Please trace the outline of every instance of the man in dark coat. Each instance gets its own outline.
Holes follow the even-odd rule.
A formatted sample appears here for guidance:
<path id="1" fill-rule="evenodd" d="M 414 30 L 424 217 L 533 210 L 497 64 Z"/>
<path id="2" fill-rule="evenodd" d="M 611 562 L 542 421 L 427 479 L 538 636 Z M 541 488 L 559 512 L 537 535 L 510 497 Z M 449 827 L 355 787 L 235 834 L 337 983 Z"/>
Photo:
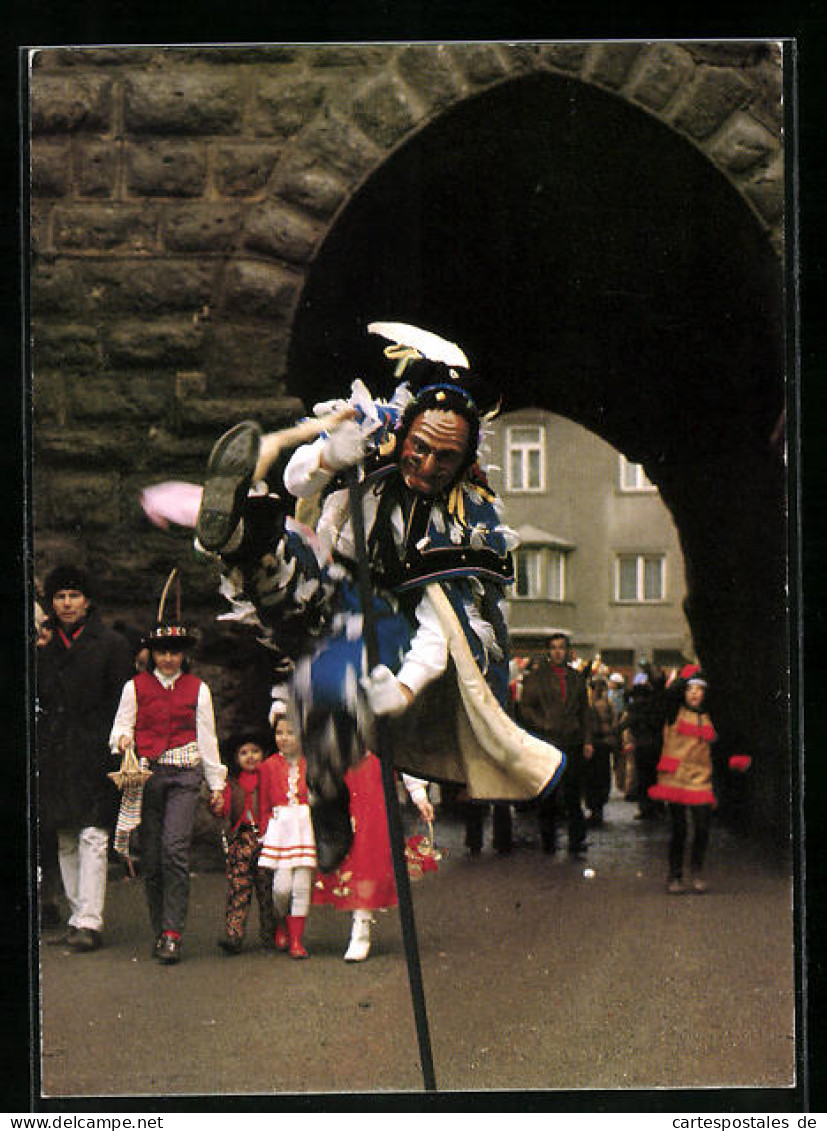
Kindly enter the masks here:
<path id="1" fill-rule="evenodd" d="M 522 722 L 565 753 L 566 764 L 561 785 L 568 829 L 568 850 L 570 855 L 580 855 L 586 851 L 585 833 L 586 825 L 582 802 L 586 764 L 593 754 L 590 711 L 585 677 L 568 663 L 570 641 L 564 633 L 555 633 L 549 638 L 549 656 L 540 662 L 524 677 L 520 709 Z M 550 853 L 556 851 L 556 790 L 539 802 L 539 823 L 543 849 Z"/>
<path id="2" fill-rule="evenodd" d="M 54 627 L 50 642 L 37 650 L 37 758 L 39 818 L 43 832 L 56 832 L 62 884 L 71 908 L 67 931 L 60 941 L 77 951 L 94 951 L 101 945 L 108 855 L 108 840 L 118 807 L 118 791 L 106 774 L 114 768 L 107 740 L 123 686 L 134 672 L 127 639 L 103 624 L 95 610 L 90 608 L 90 588 L 85 571 L 68 564 L 56 567 L 44 580 L 45 602 Z"/>

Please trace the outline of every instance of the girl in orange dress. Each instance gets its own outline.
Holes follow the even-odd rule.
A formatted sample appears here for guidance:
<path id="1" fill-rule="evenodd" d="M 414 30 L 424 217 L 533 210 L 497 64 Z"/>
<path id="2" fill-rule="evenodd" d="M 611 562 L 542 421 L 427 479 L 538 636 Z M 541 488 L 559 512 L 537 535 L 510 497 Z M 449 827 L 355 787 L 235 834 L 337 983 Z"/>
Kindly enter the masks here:
<path id="1" fill-rule="evenodd" d="M 713 810 L 717 803 L 713 787 L 711 746 L 718 737 L 711 719 L 705 708 L 706 682 L 698 669 L 693 667 L 681 672 L 684 685 L 683 700 L 674 719 L 666 724 L 661 756 L 657 766 L 658 780 L 648 791 L 653 800 L 666 802 L 671 820 L 667 890 L 670 894 L 680 894 L 688 890 L 683 880 L 684 856 L 687 837 L 687 814 L 691 817 L 693 832 L 690 854 L 691 890 L 699 894 L 707 890 L 707 884 L 702 875 L 708 844 Z M 735 755 L 729 759 L 730 769 L 746 770 L 750 763 L 749 757 Z"/>

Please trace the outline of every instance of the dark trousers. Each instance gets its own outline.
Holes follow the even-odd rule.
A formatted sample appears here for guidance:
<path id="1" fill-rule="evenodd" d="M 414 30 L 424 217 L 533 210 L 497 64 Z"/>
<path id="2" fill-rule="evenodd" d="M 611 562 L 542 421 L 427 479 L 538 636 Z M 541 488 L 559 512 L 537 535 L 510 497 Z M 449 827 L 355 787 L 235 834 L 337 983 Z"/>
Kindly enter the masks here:
<path id="1" fill-rule="evenodd" d="M 472 853 L 482 850 L 484 821 L 489 810 L 489 803 L 470 801 L 464 804 L 465 828 L 465 844 Z M 509 803 L 493 803 L 493 846 L 496 851 L 502 853 L 509 852 L 512 847 L 512 822 L 511 809 Z"/>
<path id="2" fill-rule="evenodd" d="M 541 839 L 544 850 L 553 851 L 556 847 L 556 829 L 561 801 L 567 825 L 568 847 L 571 852 L 584 844 L 586 832 L 585 816 L 582 806 L 587 763 L 581 746 L 562 748 L 566 758 L 566 764 L 560 784 L 548 795 L 539 802 L 538 815 Z"/>
<path id="3" fill-rule="evenodd" d="M 276 920 L 272 892 L 272 871 L 257 868 L 261 848 L 257 831 L 248 824 L 237 831 L 228 845 L 226 872 L 228 883 L 226 911 L 226 938 L 239 942 L 243 939 L 253 893 L 255 889 L 259 911 L 259 928 L 260 938 L 263 943 L 271 943 L 276 930 Z"/>
<path id="4" fill-rule="evenodd" d="M 183 932 L 186 921 L 189 893 L 189 857 L 195 814 L 203 778 L 202 767 L 190 768 L 156 765 L 144 788 L 141 827 L 141 864 L 151 925 L 156 937 L 165 931 Z"/>
<path id="5" fill-rule="evenodd" d="M 608 745 L 595 743 L 593 755 L 585 764 L 585 799 L 588 810 L 593 814 L 599 815 L 609 799 L 611 788 L 611 749 Z"/>
<path id="6" fill-rule="evenodd" d="M 693 832 L 690 854 L 690 870 L 693 875 L 698 875 L 702 871 L 709 840 L 712 815 L 712 808 L 708 805 L 696 805 L 690 806 L 670 802 L 668 806 L 671 824 L 671 837 L 669 847 L 669 879 L 681 879 L 683 875 L 683 863 L 687 834 L 687 810 L 691 813 Z"/>

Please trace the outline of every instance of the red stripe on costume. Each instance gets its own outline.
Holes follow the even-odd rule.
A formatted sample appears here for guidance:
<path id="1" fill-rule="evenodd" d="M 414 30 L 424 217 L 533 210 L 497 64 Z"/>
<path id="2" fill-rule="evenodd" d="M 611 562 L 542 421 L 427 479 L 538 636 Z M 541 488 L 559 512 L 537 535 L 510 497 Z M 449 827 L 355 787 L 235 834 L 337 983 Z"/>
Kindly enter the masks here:
<path id="1" fill-rule="evenodd" d="M 705 725 L 699 725 L 688 722 L 684 719 L 679 719 L 676 724 L 675 728 L 677 733 L 688 736 L 700 738 L 708 742 L 714 742 L 717 738 L 717 734 L 714 728 L 711 724 Z"/>
<path id="2" fill-rule="evenodd" d="M 676 772 L 680 764 L 680 759 L 672 756 L 664 755 L 660 758 L 656 768 L 658 772 L 672 774 Z"/>
<path id="3" fill-rule="evenodd" d="M 752 760 L 750 756 L 742 755 L 732 755 L 729 760 L 729 767 L 736 770 L 745 770 L 750 768 Z"/>
<path id="4" fill-rule="evenodd" d="M 309 844 L 307 845 L 300 845 L 283 848 L 268 846 L 264 846 L 261 851 L 261 856 L 265 858 L 293 859 L 315 854 L 315 844 Z"/>
<path id="5" fill-rule="evenodd" d="M 693 790 L 659 783 L 650 787 L 648 791 L 649 797 L 654 800 L 690 805 L 717 805 L 714 793 L 710 790 Z"/>

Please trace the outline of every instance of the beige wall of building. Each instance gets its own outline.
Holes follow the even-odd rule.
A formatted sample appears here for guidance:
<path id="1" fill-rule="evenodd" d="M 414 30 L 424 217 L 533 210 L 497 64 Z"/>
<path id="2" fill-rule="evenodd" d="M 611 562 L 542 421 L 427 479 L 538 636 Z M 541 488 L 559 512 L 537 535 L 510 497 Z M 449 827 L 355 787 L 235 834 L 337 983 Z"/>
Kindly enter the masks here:
<path id="1" fill-rule="evenodd" d="M 610 445 L 577 424 L 546 411 L 530 409 L 504 415 L 495 420 L 486 444 L 490 478 L 504 503 L 506 522 L 520 533 L 523 541 L 517 554 L 518 581 L 507 604 L 514 654 L 538 651 L 553 628 L 569 632 L 576 653 L 588 660 L 599 651 L 609 665 L 631 673 L 643 657 L 668 667 L 693 656 L 691 637 L 682 606 L 685 590 L 683 558 L 675 526 L 656 489 Z"/>

